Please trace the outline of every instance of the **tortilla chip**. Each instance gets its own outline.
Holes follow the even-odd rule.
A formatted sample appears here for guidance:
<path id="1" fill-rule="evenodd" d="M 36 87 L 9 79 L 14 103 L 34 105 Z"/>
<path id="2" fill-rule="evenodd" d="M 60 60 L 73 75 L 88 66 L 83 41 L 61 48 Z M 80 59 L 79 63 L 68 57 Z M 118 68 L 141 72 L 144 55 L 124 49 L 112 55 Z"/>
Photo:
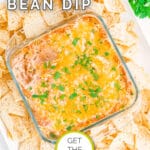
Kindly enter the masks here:
<path id="1" fill-rule="evenodd" d="M 22 101 L 22 98 L 19 93 L 17 89 L 15 84 L 14 84 L 13 80 L 9 80 L 6 82 L 9 88 L 12 92 L 12 95 L 15 101 Z"/>
<path id="2" fill-rule="evenodd" d="M 24 124 L 24 118 L 23 118 L 16 116 L 12 116 L 10 115 L 6 112 L 2 112 L 1 111 L 0 116 L 6 128 L 9 132 L 10 133 L 12 138 L 14 139 L 12 140 L 21 141 L 22 141 L 30 137 L 30 133 L 29 132 L 26 128 Z"/>
<path id="3" fill-rule="evenodd" d="M 0 24 L 3 23 L 7 22 L 6 9 L 0 9 Z"/>
<path id="4" fill-rule="evenodd" d="M 91 129 L 90 135 L 92 138 L 95 144 L 96 148 L 96 150 L 99 149 L 108 149 L 109 144 L 111 143 L 113 139 L 117 136 L 118 132 L 118 131 L 114 125 L 113 125 L 111 121 L 108 122 L 102 125 L 97 126 Z"/>
<path id="5" fill-rule="evenodd" d="M 112 36 L 117 44 L 124 45 L 129 47 L 135 44 L 137 39 L 136 38 L 134 35 L 127 31 L 127 29 L 128 23 L 120 23 L 116 24 L 112 27 L 110 28 L 110 32 Z"/>
<path id="6" fill-rule="evenodd" d="M 41 139 L 40 150 L 54 150 L 54 145 L 51 144 L 42 140 Z"/>
<path id="7" fill-rule="evenodd" d="M 7 11 L 8 15 L 8 30 L 10 31 L 17 30 L 22 27 L 22 18 L 15 12 L 17 11 Z"/>
<path id="8" fill-rule="evenodd" d="M 0 41 L 0 48 L 2 49 L 6 49 L 7 48 L 7 44 L 3 42 Z"/>
<path id="9" fill-rule="evenodd" d="M 124 7 L 121 1 L 119 0 L 104 0 L 104 4 L 107 10 L 111 12 L 117 13 L 121 13 L 121 12 L 125 11 Z"/>
<path id="10" fill-rule="evenodd" d="M 0 103 L 0 113 L 1 111 L 4 112 L 2 111 L 6 112 L 7 110 L 7 113 L 9 109 L 14 102 L 14 100 L 11 94 L 11 91 L 10 93 L 8 89 L 6 94 L 5 92 L 5 95 L 1 98 Z"/>
<path id="11" fill-rule="evenodd" d="M 27 38 L 31 38 L 39 35 L 45 31 L 47 30 L 48 26 L 46 24 L 39 11 L 31 11 L 30 13 L 26 15 L 24 21 L 23 28 L 25 32 L 25 34 Z"/>
<path id="12" fill-rule="evenodd" d="M 143 98 L 142 105 L 142 111 L 145 113 L 149 113 L 150 111 L 150 89 L 146 89 L 142 90 L 142 100 Z"/>
<path id="13" fill-rule="evenodd" d="M 140 125 L 146 127 L 148 129 L 150 129 L 150 115 L 149 117 L 150 112 L 149 114 L 145 114 L 141 111 L 138 113 L 134 114 L 134 120 L 137 125 Z"/>
<path id="14" fill-rule="evenodd" d="M 140 106 L 139 111 L 138 113 L 134 113 L 133 115 L 135 123 L 139 125 L 143 126 L 150 130 L 150 90 L 145 89 L 143 90 L 142 91 L 142 101 Z"/>
<path id="15" fill-rule="evenodd" d="M 22 142 L 19 144 L 19 150 L 40 150 L 40 138 L 37 136 L 33 136 L 33 137 L 26 139 Z"/>
<path id="16" fill-rule="evenodd" d="M 144 72 L 144 69 L 141 67 L 140 67 L 132 61 L 132 62 L 127 63 L 127 64 L 129 68 L 132 72 L 132 75 L 136 82 L 138 87 L 140 90 L 145 89 L 150 89 L 150 84 L 147 83 L 150 83 L 150 75 Z"/>
<path id="17" fill-rule="evenodd" d="M 135 145 L 134 140 L 134 135 L 129 133 L 119 133 L 117 136 L 110 145 L 109 149 L 112 150 L 126 150 L 126 145 L 124 145 L 124 143 L 134 146 Z"/>
<path id="18" fill-rule="evenodd" d="M 6 43 L 9 41 L 10 36 L 8 31 L 4 30 L 0 30 L 0 41 Z"/>
<path id="19" fill-rule="evenodd" d="M 14 102 L 9 109 L 8 113 L 11 115 L 15 115 L 18 116 L 23 117 L 27 116 L 27 113 L 24 105 L 23 102 Z"/>
<path id="20" fill-rule="evenodd" d="M 46 11 L 42 11 L 42 15 L 44 19 L 48 26 L 49 25 L 50 26 L 55 24 L 61 22 L 64 18 L 62 11 L 56 11 L 52 10 L 54 11 L 47 10 Z"/>
<path id="21" fill-rule="evenodd" d="M 54 2 L 53 7 L 53 11 L 48 10 L 50 9 L 46 10 L 42 10 L 42 12 L 41 10 L 42 16 L 47 24 L 48 25 L 50 26 L 62 21 L 64 18 L 64 16 L 61 10 L 61 5 L 62 5 L 61 1 L 58 0 Z"/>
<path id="22" fill-rule="evenodd" d="M 139 131 L 138 129 L 138 134 L 136 136 L 136 146 L 138 150 L 150 150 L 150 133 L 147 128 L 140 126 L 138 127 Z"/>
<path id="23" fill-rule="evenodd" d="M 115 26 L 115 24 L 120 22 L 120 14 L 118 13 L 112 13 L 105 9 L 104 9 L 102 13 L 102 16 L 108 28 L 112 27 L 114 24 Z"/>
<path id="24" fill-rule="evenodd" d="M 6 83 L 1 79 L 0 80 L 0 98 L 6 94 L 9 90 Z M 0 101 L 1 101 L 1 100 L 0 99 Z"/>
<path id="25" fill-rule="evenodd" d="M 24 33 L 20 32 L 19 31 L 16 35 L 15 33 L 15 39 L 16 45 L 22 44 L 20 43 L 22 42 L 25 40 L 25 36 Z"/>
<path id="26" fill-rule="evenodd" d="M 91 6 L 90 4 L 90 9 L 94 11 L 96 13 L 100 15 L 102 15 L 104 8 L 104 4 L 92 1 Z"/>

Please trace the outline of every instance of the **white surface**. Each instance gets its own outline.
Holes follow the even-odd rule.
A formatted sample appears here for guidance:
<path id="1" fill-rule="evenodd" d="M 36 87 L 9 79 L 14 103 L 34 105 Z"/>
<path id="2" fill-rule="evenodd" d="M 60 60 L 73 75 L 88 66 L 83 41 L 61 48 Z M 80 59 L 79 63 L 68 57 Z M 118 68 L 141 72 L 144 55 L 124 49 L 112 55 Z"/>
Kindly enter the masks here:
<path id="1" fill-rule="evenodd" d="M 150 48 L 150 18 L 148 19 L 149 18 L 143 19 L 138 19 L 137 17 L 137 20 L 144 35 L 146 40 L 147 40 L 147 41 L 149 45 Z"/>

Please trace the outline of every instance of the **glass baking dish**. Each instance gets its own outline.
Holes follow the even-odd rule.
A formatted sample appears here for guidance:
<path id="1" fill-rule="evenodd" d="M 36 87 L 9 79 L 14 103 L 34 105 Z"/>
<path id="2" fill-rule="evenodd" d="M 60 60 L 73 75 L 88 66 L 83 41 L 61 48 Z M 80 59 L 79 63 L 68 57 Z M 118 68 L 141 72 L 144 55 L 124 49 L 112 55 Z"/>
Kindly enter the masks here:
<path id="1" fill-rule="evenodd" d="M 100 124 L 125 111 L 132 107 L 136 101 L 138 96 L 138 90 L 134 80 L 109 32 L 107 27 L 102 18 L 98 15 L 92 12 L 88 12 L 84 13 L 78 13 L 51 27 L 47 31 L 35 38 L 29 39 L 22 38 L 21 44 L 16 44 L 16 36 L 23 35 L 23 30 L 21 30 L 12 37 L 6 52 L 6 58 L 7 66 L 13 79 L 24 102 L 27 110 L 39 134 L 43 140 L 53 143 L 64 133 L 71 130 L 75 130 L 86 131 L 99 124 Z M 70 56 L 64 57 L 70 61 L 66 63 L 69 65 L 73 61 L 67 58 L 74 58 L 75 52 L 77 57 L 74 64 L 68 68 L 75 74 L 82 70 L 83 74 L 80 73 L 72 78 L 75 79 L 82 75 L 83 77 L 80 81 L 84 80 L 84 86 L 77 83 L 79 90 L 76 87 L 76 83 L 75 84 L 70 80 L 70 73 L 67 66 L 63 68 L 63 74 L 67 74 L 64 79 L 61 79 L 61 75 L 58 69 L 64 63 L 65 59 L 63 59 L 60 66 L 55 61 L 53 65 L 53 58 L 48 51 L 46 55 L 41 52 L 37 45 L 41 43 L 42 37 L 44 40 L 44 46 L 48 46 L 53 47 L 51 53 L 53 53 L 55 48 L 60 55 L 66 47 L 71 45 L 70 51 L 75 50 Z M 33 77 L 38 71 L 42 72 L 34 82 L 30 76 L 32 85 L 19 79 L 24 76 L 19 70 L 26 66 L 27 71 L 31 71 Z M 40 51 L 35 53 L 42 59 L 37 63 L 38 69 L 28 70 L 28 65 L 31 66 L 32 60 L 37 59 L 32 56 L 34 48 Z M 106 73 L 96 73 L 90 63 L 93 60 L 95 64 L 101 62 L 97 71 Z M 77 44 L 80 42 L 83 48 L 82 41 L 86 41 L 84 45 L 86 48 L 81 55 L 78 55 L 82 52 Z M 72 42 L 69 44 L 60 46 L 61 39 L 65 43 L 68 37 Z M 67 31 L 66 38 L 56 38 L 59 30 L 61 31 L 58 37 Z M 26 64 L 26 65 L 18 61 L 27 58 L 26 56 L 30 57 Z M 54 100 L 58 102 L 54 107 L 50 98 L 51 95 L 54 96 Z M 54 78 L 54 82 L 49 88 L 49 76 Z M 83 21 L 85 26 L 82 29 L 76 30 L 78 22 L 81 28 Z M 65 89 L 63 83 L 69 87 L 69 92 L 64 93 Z M 66 95 L 66 108 L 61 101 Z M 90 33 L 93 40 L 86 40 L 90 38 L 88 34 L 90 28 Z M 56 80 L 61 80 L 59 85 L 54 84 Z M 41 63 L 44 69 L 48 69 L 48 71 L 41 71 Z M 53 110 L 49 109 L 48 114 L 46 108 L 51 108 L 52 105 Z M 41 89 L 48 89 L 42 93 Z M 22 55 L 25 50 L 28 54 Z M 65 117 L 63 117 L 63 113 L 67 113 Z M 66 123 L 68 118 L 70 125 Z M 102 38 L 95 41 L 99 36 Z M 68 51 L 65 54 L 60 56 L 68 55 Z M 110 93 L 114 95 L 110 98 Z M 51 127 L 51 121 L 53 123 L 53 127 Z M 100 48 L 103 54 L 100 54 Z M 92 82 L 88 83 L 90 78 Z M 77 91 L 71 91 L 72 88 Z M 57 120 L 57 126 L 54 125 Z M 40 90 L 39 89 L 39 80 L 40 82 Z M 59 99 L 57 96 L 60 92 Z M 72 26 L 72 30 L 68 27 Z M 118 78 L 114 74 L 119 75 Z M 115 76 L 116 78 L 112 78 L 111 76 Z M 87 77 L 87 81 L 83 79 Z M 41 82 L 43 78 L 45 82 Z M 77 37 L 72 38 L 73 35 Z M 78 54 L 77 48 L 80 52 Z M 56 131 L 60 132 L 58 135 Z M 29 54 L 29 47 L 30 48 L 30 54 Z M 52 59 L 50 62 L 47 60 Z M 112 75 L 109 71 L 113 72 Z M 96 28 L 96 31 L 92 28 Z M 51 39 L 52 36 L 55 39 Z M 77 67 L 77 70 L 73 69 Z M 34 93 L 38 91 L 38 94 Z M 104 114 L 105 110 L 107 114 Z M 98 59 L 99 62 L 95 61 Z M 73 32 L 68 32 L 68 30 Z M 100 32 L 103 34 L 98 34 Z M 52 40 L 54 44 L 52 45 Z M 61 116 L 62 118 L 58 120 Z M 93 24 L 91 25 L 92 20 Z M 103 70 L 100 68 L 103 67 Z M 44 123 L 40 122 L 44 121 Z"/>

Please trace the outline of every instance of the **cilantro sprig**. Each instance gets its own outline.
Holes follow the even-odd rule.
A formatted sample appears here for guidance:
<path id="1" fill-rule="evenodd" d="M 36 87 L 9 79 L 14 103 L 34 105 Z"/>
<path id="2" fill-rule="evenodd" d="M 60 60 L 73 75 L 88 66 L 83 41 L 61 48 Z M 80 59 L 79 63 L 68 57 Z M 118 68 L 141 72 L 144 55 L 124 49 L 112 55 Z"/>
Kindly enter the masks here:
<path id="1" fill-rule="evenodd" d="M 42 94 L 41 95 L 35 94 L 32 95 L 32 98 L 36 99 L 40 99 L 40 103 L 43 104 L 44 104 L 46 98 L 47 100 L 49 93 L 47 90 L 46 92 L 45 92 Z"/>
<path id="2" fill-rule="evenodd" d="M 147 17 L 150 18 L 150 0 L 129 0 L 129 2 L 136 16 L 140 17 L 138 18 L 143 18 Z"/>

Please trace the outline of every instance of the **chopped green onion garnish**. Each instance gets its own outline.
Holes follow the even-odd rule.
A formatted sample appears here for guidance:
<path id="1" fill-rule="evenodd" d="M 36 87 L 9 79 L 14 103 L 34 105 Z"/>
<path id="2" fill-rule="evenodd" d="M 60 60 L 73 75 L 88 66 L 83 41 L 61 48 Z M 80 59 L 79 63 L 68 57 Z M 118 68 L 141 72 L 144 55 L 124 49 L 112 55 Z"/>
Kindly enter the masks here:
<path id="1" fill-rule="evenodd" d="M 105 56 L 109 56 L 110 55 L 109 52 L 105 52 L 104 54 Z"/>
<path id="2" fill-rule="evenodd" d="M 66 95 L 64 94 L 63 93 L 60 97 L 61 101 L 62 100 L 64 99 Z"/>
<path id="3" fill-rule="evenodd" d="M 112 67 L 112 70 L 115 71 L 116 71 L 116 67 Z"/>
<path id="4" fill-rule="evenodd" d="M 27 89 L 32 90 L 32 87 L 31 86 Z"/>
<path id="5" fill-rule="evenodd" d="M 81 97 L 81 101 L 82 101 L 86 100 L 86 96 L 85 95 Z"/>
<path id="6" fill-rule="evenodd" d="M 84 110 L 87 111 L 88 109 L 88 105 L 83 105 Z"/>
<path id="7" fill-rule="evenodd" d="M 69 69 L 66 67 L 64 67 L 63 69 L 62 67 L 62 71 L 68 74 L 70 73 Z"/>
<path id="8" fill-rule="evenodd" d="M 54 65 L 53 65 L 49 68 L 54 69 L 57 67 Z"/>
<path id="9" fill-rule="evenodd" d="M 56 84 L 51 84 L 51 88 L 53 89 L 56 88 Z"/>
<path id="10" fill-rule="evenodd" d="M 65 35 L 67 35 L 69 38 L 70 34 L 69 33 Z"/>
<path id="11" fill-rule="evenodd" d="M 40 99 L 40 103 L 43 104 L 44 104 L 46 98 L 47 100 L 48 96 L 48 93 L 50 92 L 47 91 L 45 92 L 43 93 L 45 94 L 40 95 L 34 94 L 33 93 L 32 98 L 39 98 Z"/>
<path id="12" fill-rule="evenodd" d="M 100 101 L 101 100 L 96 100 L 95 104 L 97 108 L 98 106 L 99 108 Z"/>
<path id="13" fill-rule="evenodd" d="M 71 100 L 77 97 L 77 93 L 75 92 L 73 93 L 69 96 L 69 100 L 70 98 Z"/>
<path id="14" fill-rule="evenodd" d="M 77 110 L 76 113 L 81 114 L 81 111 L 79 110 Z"/>
<path id="15" fill-rule="evenodd" d="M 93 29 L 92 28 L 91 32 L 95 33 L 95 30 Z"/>
<path id="16" fill-rule="evenodd" d="M 71 131 L 72 127 L 73 126 L 69 126 L 65 129 L 68 131 Z"/>
<path id="17" fill-rule="evenodd" d="M 57 136 L 53 133 L 51 132 L 49 136 L 51 136 L 49 137 L 55 139 Z"/>
<path id="18" fill-rule="evenodd" d="M 93 48 L 94 54 L 97 55 L 99 51 L 98 50 L 97 48 Z"/>
<path id="19" fill-rule="evenodd" d="M 56 73 L 55 71 L 54 78 L 55 80 L 59 79 L 61 77 L 61 73 L 57 71 Z"/>
<path id="20" fill-rule="evenodd" d="M 114 86 L 118 92 L 119 91 L 121 90 L 121 85 L 117 82 L 114 83 Z"/>
<path id="21" fill-rule="evenodd" d="M 96 115 L 96 119 L 99 119 L 101 117 L 98 115 Z"/>
<path id="22" fill-rule="evenodd" d="M 87 41 L 88 46 L 89 45 L 92 45 L 92 42 L 91 41 Z"/>
<path id="23" fill-rule="evenodd" d="M 73 45 L 76 46 L 80 38 L 75 38 L 72 42 Z"/>
<path id="24" fill-rule="evenodd" d="M 41 87 L 47 87 L 48 85 L 44 82 L 42 82 L 41 85 Z"/>
<path id="25" fill-rule="evenodd" d="M 33 93 L 32 98 L 38 98 L 42 99 L 42 98 L 46 99 L 44 98 L 48 98 L 48 91 L 45 91 L 47 92 L 43 92 L 45 93 L 41 95 L 34 94 Z"/>
<path id="26" fill-rule="evenodd" d="M 43 66 L 45 69 L 49 68 L 51 64 L 50 65 L 50 61 L 46 62 L 44 62 Z"/>
<path id="27" fill-rule="evenodd" d="M 66 88 L 62 85 L 59 85 L 58 88 L 60 91 L 64 91 L 65 89 Z"/>
<path id="28" fill-rule="evenodd" d="M 90 96 L 94 98 L 98 96 L 98 94 L 103 90 L 99 87 L 96 89 L 89 89 Z"/>

